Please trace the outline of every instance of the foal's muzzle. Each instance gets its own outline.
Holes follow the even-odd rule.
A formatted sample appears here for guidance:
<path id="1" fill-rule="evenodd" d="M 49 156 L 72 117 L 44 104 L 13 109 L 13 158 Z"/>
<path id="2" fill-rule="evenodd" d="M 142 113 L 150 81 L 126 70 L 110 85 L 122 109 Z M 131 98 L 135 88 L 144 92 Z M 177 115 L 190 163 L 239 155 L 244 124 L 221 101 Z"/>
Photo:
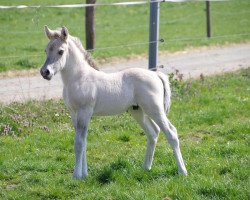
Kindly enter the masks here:
<path id="1" fill-rule="evenodd" d="M 48 80 L 52 80 L 51 79 L 53 75 L 49 70 L 45 68 L 46 69 L 41 68 L 40 73 L 44 79 Z"/>

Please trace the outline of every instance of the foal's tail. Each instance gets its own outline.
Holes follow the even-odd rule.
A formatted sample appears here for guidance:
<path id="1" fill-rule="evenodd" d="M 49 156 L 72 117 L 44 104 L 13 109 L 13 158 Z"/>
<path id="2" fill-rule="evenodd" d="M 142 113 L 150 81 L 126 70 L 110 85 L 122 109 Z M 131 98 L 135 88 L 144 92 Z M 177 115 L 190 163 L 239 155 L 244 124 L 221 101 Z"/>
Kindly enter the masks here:
<path id="1" fill-rule="evenodd" d="M 158 71 L 156 72 L 158 76 L 162 82 L 163 83 L 164 95 L 164 109 L 167 115 L 168 111 L 169 113 L 170 108 L 171 100 L 170 101 L 171 93 L 170 84 L 167 76 L 161 72 Z"/>

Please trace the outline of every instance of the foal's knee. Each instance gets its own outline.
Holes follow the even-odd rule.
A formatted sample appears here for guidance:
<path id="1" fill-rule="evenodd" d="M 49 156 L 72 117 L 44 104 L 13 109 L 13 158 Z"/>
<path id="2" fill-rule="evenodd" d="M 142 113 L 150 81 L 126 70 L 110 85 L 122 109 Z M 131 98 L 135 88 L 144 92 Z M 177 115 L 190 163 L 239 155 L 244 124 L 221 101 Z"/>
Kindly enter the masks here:
<path id="1" fill-rule="evenodd" d="M 146 138 L 148 138 L 148 142 L 153 145 L 155 145 L 156 144 L 158 139 L 158 135 L 151 135 Z"/>
<path id="2" fill-rule="evenodd" d="M 159 126 L 158 126 L 153 122 L 151 122 L 153 128 L 156 135 L 156 137 L 157 139 L 160 132 L 160 130 Z"/>
<path id="3" fill-rule="evenodd" d="M 148 130 L 146 134 L 147 134 L 147 138 L 149 143 L 152 144 L 156 144 L 158 139 L 159 134 L 159 130 L 157 133 L 155 130 L 156 127 L 151 126 L 151 129 Z"/>
<path id="4" fill-rule="evenodd" d="M 172 134 L 174 133 L 170 134 L 169 135 L 167 138 L 168 141 L 172 147 L 173 148 L 179 147 L 179 140 L 177 134 Z"/>
<path id="5" fill-rule="evenodd" d="M 179 146 L 179 141 L 177 133 L 177 131 L 171 130 L 173 129 L 169 127 L 171 126 L 165 126 L 163 130 L 164 133 L 168 142 L 170 143 L 171 147 L 173 147 L 174 148 Z"/>
<path id="6" fill-rule="evenodd" d="M 167 120 L 166 122 L 161 124 L 161 128 L 163 131 L 168 141 L 173 148 L 175 147 L 179 147 L 179 141 L 177 131 L 175 127 L 170 123 L 168 119 Z"/>

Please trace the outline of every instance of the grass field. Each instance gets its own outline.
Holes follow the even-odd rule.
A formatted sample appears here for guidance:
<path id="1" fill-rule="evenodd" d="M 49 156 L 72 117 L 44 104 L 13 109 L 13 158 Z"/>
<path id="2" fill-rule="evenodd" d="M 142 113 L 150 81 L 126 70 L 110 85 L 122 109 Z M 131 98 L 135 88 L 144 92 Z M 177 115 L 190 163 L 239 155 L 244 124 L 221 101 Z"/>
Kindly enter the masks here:
<path id="1" fill-rule="evenodd" d="M 184 82 L 172 81 L 174 94 L 169 118 L 178 129 L 184 159 L 189 173 L 187 177 L 177 176 L 177 168 L 170 147 L 161 133 L 156 151 L 152 170 L 148 172 L 143 170 L 142 166 L 146 144 L 146 138 L 139 127 L 132 119 L 128 113 L 114 117 L 93 118 L 90 125 L 87 154 L 89 166 L 89 177 L 83 181 L 72 180 L 72 172 L 74 161 L 73 139 L 74 135 L 68 113 L 61 101 L 31 102 L 23 104 L 15 104 L 0 107 L 0 199 L 125 199 L 151 199 L 162 199 L 166 197 L 173 199 L 198 199 L 237 199 L 246 200 L 250 198 L 249 189 L 250 160 L 249 156 L 250 128 L 250 68 L 236 73 L 207 78 L 200 80 Z"/>
<path id="2" fill-rule="evenodd" d="M 206 38 L 204 2 L 172 3 L 162 3 L 160 17 L 160 38 L 165 39 L 165 43 L 160 45 L 160 51 L 174 51 L 182 49 L 186 47 L 233 43 L 249 41 L 250 37 L 250 11 L 250 0 L 231 0 L 233 1 L 211 2 L 212 18 L 212 30 L 213 38 L 209 39 Z M 84 9 L 67 9 L 45 8 L 28 8 L 26 9 L 2 9 L 0 13 L 1 33 L 0 41 L 1 45 L 0 52 L 0 72 L 13 69 L 25 69 L 36 68 L 42 65 L 45 59 L 44 49 L 47 42 L 43 32 L 43 26 L 46 24 L 53 28 L 64 25 L 68 27 L 71 34 L 80 37 L 84 44 L 85 31 L 84 26 Z M 97 60 L 104 60 L 111 57 L 123 57 L 140 54 L 146 54 L 148 50 L 148 35 L 149 5 L 139 5 L 141 6 L 115 7 L 103 6 L 96 9 L 96 50 L 93 54 Z M 27 2 L 18 0 L 1 0 L 1 5 L 18 5 L 22 4 L 31 5 L 54 5 L 56 1 L 50 0 L 31 0 Z M 131 44 L 140 43 L 140 45 L 135 45 L 121 48 L 99 49 L 103 48 Z M 98 3 L 119 2 L 108 0 L 98 0 Z M 59 4 L 69 4 L 73 1 L 67 0 L 62 0 Z M 77 0 L 73 3 L 82 3 L 82 0 Z"/>

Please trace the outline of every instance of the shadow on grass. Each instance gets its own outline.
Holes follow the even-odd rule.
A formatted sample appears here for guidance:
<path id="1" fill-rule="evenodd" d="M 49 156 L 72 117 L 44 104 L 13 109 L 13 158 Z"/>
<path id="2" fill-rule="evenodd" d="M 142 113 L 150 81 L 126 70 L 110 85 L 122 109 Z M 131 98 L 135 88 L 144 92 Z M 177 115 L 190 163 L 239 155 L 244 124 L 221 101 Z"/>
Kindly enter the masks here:
<path id="1" fill-rule="evenodd" d="M 104 185 L 108 184 L 112 182 L 119 182 L 125 179 L 126 180 L 128 179 L 133 180 L 137 182 L 149 182 L 153 180 L 162 179 L 168 179 L 169 177 L 178 176 L 178 174 L 177 170 L 174 165 L 172 168 L 169 168 L 164 170 L 160 168 L 153 169 L 149 171 L 144 170 L 142 167 L 136 167 L 127 160 L 123 158 L 118 158 L 118 160 L 114 162 L 109 165 L 104 166 L 97 174 L 96 179 L 99 184 Z"/>

